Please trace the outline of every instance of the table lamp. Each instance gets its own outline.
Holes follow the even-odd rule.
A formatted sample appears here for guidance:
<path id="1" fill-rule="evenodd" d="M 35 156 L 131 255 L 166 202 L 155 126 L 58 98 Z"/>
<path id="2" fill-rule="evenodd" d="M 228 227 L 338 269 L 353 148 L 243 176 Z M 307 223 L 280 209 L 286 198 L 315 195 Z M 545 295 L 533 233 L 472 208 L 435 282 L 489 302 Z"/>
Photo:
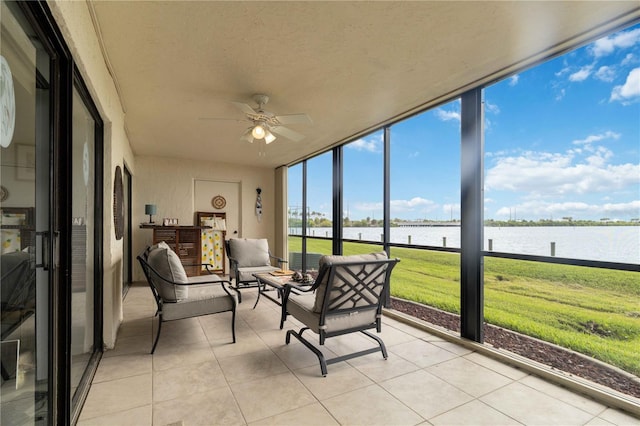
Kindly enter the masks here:
<path id="1" fill-rule="evenodd" d="M 149 223 L 154 223 L 152 217 L 152 215 L 156 214 L 156 209 L 157 211 L 156 205 L 150 204 L 146 204 L 145 207 L 145 214 L 149 215 Z"/>

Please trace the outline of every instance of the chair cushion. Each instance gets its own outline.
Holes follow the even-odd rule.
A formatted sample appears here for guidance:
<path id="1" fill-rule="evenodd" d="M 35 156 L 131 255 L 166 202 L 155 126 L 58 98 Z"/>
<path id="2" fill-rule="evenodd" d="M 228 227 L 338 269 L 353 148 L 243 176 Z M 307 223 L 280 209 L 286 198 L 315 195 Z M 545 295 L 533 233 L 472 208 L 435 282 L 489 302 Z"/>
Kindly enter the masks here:
<path id="1" fill-rule="evenodd" d="M 239 282 L 249 282 L 258 281 L 252 274 L 259 273 L 263 273 L 270 272 L 280 269 L 272 266 L 259 266 L 257 267 L 238 267 Z"/>
<path id="2" fill-rule="evenodd" d="M 346 263 L 362 261 L 367 261 L 388 259 L 386 252 L 381 252 L 377 253 L 372 253 L 368 254 L 344 256 L 334 255 L 327 255 L 320 258 L 319 265 L 321 271 L 325 265 L 330 263 L 333 264 Z M 315 303 L 312 310 L 317 313 L 321 312 L 326 288 L 329 275 L 330 274 L 326 273 L 316 290 L 316 294 Z"/>
<path id="3" fill-rule="evenodd" d="M 368 326 L 375 327 L 377 315 L 377 310 L 368 309 L 363 311 L 332 315 L 327 315 L 325 319 L 325 325 L 322 327 L 326 333 L 330 333 L 355 328 L 367 327 Z M 313 294 L 305 294 L 299 295 L 291 293 L 287 301 L 287 312 L 314 332 L 319 334 L 320 328 L 320 312 L 313 312 L 314 298 Z"/>
<path id="4" fill-rule="evenodd" d="M 270 260 L 268 243 L 267 239 L 238 239 L 229 239 L 230 257 L 236 259 L 239 267 L 271 266 Z"/>
<path id="5" fill-rule="evenodd" d="M 186 318 L 223 312 L 233 310 L 237 303 L 237 296 L 233 293 L 230 295 L 226 293 L 220 284 L 205 284 L 193 286 L 190 290 L 188 297 L 175 303 L 168 303 L 163 305 L 163 321 Z M 211 279 L 212 275 L 199 277 L 191 281 L 195 282 L 200 281 L 204 281 L 204 277 Z"/>
<path id="6" fill-rule="evenodd" d="M 143 254 L 144 260 L 148 261 L 149 254 L 154 250 L 158 248 L 165 248 L 165 249 L 169 248 L 168 244 L 163 241 L 161 241 L 156 244 L 147 247 L 144 252 Z"/>
<path id="7" fill-rule="evenodd" d="M 183 266 L 178 256 L 169 246 L 162 242 L 158 244 L 156 248 L 151 248 L 148 253 L 148 263 L 161 277 L 174 283 L 183 283 L 185 284 L 189 282 Z M 164 301 L 177 301 L 188 298 L 188 286 L 174 285 L 156 277 L 152 274 L 153 283 Z"/>

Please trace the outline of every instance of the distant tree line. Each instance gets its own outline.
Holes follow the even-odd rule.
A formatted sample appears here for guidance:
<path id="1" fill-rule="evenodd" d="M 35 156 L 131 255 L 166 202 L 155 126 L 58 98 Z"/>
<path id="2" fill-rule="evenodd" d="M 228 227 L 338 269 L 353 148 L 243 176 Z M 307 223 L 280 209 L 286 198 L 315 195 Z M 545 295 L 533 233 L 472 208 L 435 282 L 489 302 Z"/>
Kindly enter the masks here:
<path id="1" fill-rule="evenodd" d="M 640 225 L 640 219 L 634 218 L 628 221 L 615 221 L 608 218 L 602 218 L 599 220 L 575 220 L 571 217 L 563 217 L 562 220 L 545 219 L 531 220 L 530 221 L 524 220 L 497 220 L 491 219 L 485 220 L 485 226 L 499 227 L 520 226 L 636 226 Z"/>
<path id="2" fill-rule="evenodd" d="M 544 219 L 532 220 L 502 220 L 488 219 L 484 221 L 485 226 L 494 227 L 539 226 L 636 226 L 640 225 L 640 218 L 633 218 L 627 221 L 618 221 L 605 217 L 598 220 L 588 220 L 576 219 L 568 216 L 561 219 L 563 220 Z M 343 227 L 383 227 L 383 219 L 376 220 L 375 218 L 368 217 L 358 220 L 351 220 L 348 216 L 343 219 Z M 307 227 L 332 227 L 332 221 L 328 219 L 324 213 L 312 211 L 307 214 Z M 288 222 L 289 227 L 298 228 L 302 227 L 302 222 L 301 213 L 291 209 Z M 404 223 L 415 223 L 415 220 L 405 220 L 396 218 L 391 220 L 391 227 L 400 226 Z M 427 224 L 431 222 L 436 223 L 441 223 L 441 221 L 425 220 L 417 220 Z M 459 220 L 455 220 L 451 223 L 459 223 Z"/>

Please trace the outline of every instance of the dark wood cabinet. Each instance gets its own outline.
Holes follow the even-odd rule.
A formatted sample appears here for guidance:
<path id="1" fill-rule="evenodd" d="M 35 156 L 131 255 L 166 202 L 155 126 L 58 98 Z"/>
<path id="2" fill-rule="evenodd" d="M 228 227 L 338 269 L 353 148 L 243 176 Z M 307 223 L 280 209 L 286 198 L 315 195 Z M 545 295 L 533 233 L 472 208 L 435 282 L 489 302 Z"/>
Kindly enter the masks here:
<path id="1" fill-rule="evenodd" d="M 200 274 L 201 254 L 201 230 L 204 228 L 200 226 L 153 226 L 153 244 L 163 241 L 169 245 L 179 257 L 188 276 L 195 276 Z"/>

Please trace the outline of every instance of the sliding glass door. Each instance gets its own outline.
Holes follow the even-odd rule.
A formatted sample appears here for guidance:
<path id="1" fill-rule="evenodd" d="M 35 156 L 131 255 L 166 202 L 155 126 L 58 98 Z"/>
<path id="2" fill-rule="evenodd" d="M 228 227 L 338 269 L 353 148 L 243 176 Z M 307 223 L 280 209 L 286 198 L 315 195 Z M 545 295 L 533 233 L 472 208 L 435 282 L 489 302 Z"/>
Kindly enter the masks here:
<path id="1" fill-rule="evenodd" d="M 35 424 L 47 419 L 52 409 L 49 398 L 51 374 L 49 363 L 51 357 L 50 284 L 56 265 L 52 264 L 52 241 L 50 229 L 50 132 L 51 100 L 49 67 L 51 58 L 16 3 L 3 1 L 1 5 L 0 72 L 1 135 L 0 139 L 1 227 L 2 249 L 0 269 L 1 327 L 0 359 L 1 369 L 0 402 L 0 424 Z"/>
<path id="2" fill-rule="evenodd" d="M 70 424 L 76 420 L 102 349 L 102 193 L 103 187 L 102 122 L 59 32 L 45 3 L 2 1 L 0 7 L 0 227 L 1 236 L 0 277 L 0 311 L 1 327 L 0 356 L 0 424 L 13 425 L 46 424 Z"/>

